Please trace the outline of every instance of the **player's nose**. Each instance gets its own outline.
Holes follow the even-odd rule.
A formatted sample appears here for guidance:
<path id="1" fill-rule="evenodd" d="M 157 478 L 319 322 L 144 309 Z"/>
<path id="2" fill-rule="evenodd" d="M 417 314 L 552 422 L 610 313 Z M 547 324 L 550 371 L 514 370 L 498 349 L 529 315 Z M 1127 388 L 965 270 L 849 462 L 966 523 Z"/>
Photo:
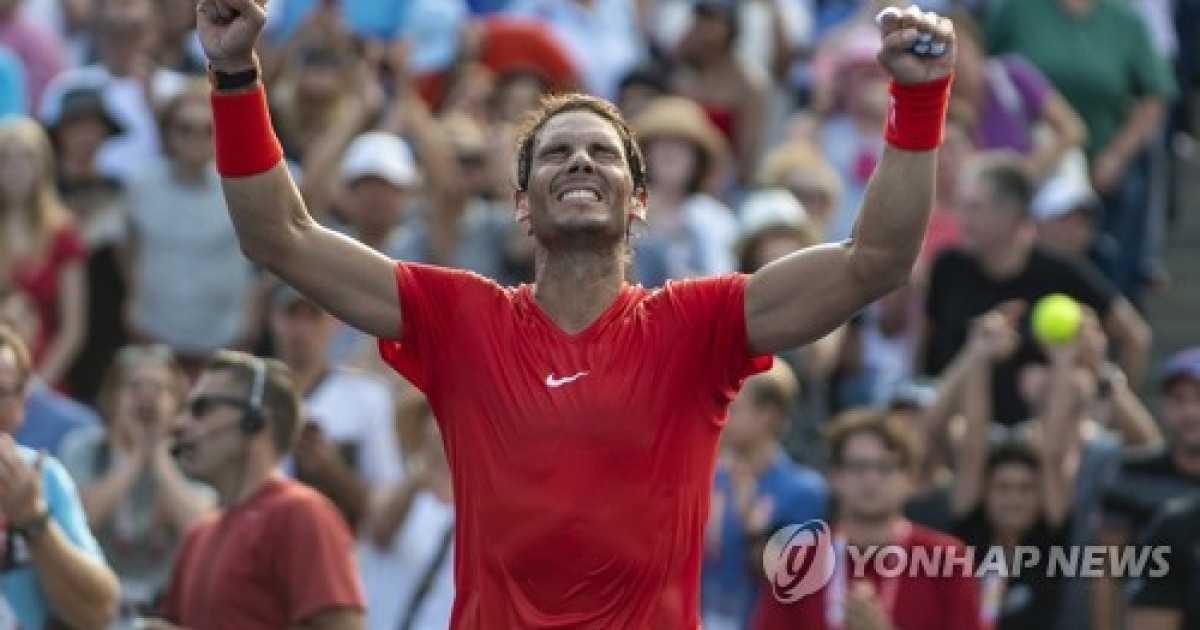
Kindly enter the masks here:
<path id="1" fill-rule="evenodd" d="M 585 148 L 580 148 L 573 152 L 568 163 L 568 172 L 594 172 L 594 163 Z"/>

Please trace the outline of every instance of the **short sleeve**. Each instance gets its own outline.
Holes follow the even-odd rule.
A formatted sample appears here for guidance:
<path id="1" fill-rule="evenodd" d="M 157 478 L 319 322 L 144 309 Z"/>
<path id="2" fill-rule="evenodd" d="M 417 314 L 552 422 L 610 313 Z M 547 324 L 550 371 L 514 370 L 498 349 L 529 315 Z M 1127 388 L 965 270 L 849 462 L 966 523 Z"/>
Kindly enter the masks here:
<path id="1" fill-rule="evenodd" d="M 1052 88 L 1049 82 L 1039 70 L 1019 55 L 1008 55 L 1004 60 L 1004 65 L 1013 83 L 1019 92 L 1025 111 L 1031 120 L 1039 119 L 1044 116 L 1045 110 Z"/>
<path id="2" fill-rule="evenodd" d="M 87 254 L 86 247 L 79 232 L 73 223 L 65 223 L 54 235 L 52 254 L 53 258 L 60 266 L 83 261 Z"/>
<path id="3" fill-rule="evenodd" d="M 89 526 L 83 506 L 71 477 L 56 458 L 46 455 L 42 463 L 42 475 L 43 491 L 50 511 L 55 521 L 75 548 L 96 559 L 103 559 L 103 553 Z"/>
<path id="4" fill-rule="evenodd" d="M 671 303 L 674 320 L 673 325 L 678 343 L 684 344 L 699 355 L 696 359 L 698 365 L 709 369 L 709 382 L 731 399 L 747 377 L 771 368 L 773 357 L 769 354 L 756 355 L 751 350 L 746 326 L 745 305 L 745 289 L 750 276 L 743 274 L 729 274 L 707 278 L 669 282 L 662 294 Z"/>
<path id="5" fill-rule="evenodd" d="M 1184 609 L 1187 590 L 1186 562 L 1170 562 L 1167 572 L 1149 571 L 1131 585 L 1131 607 Z M 1159 513 L 1151 523 L 1141 544 L 1151 548 L 1165 547 L 1169 549 L 1168 559 L 1184 558 L 1195 538 L 1194 532 L 1187 531 L 1187 512 L 1179 508 L 1190 505 L 1195 507 L 1195 501 L 1177 501 L 1171 503 Z"/>
<path id="6" fill-rule="evenodd" d="M 1137 97 L 1154 97 L 1169 101 L 1176 96 L 1177 88 L 1173 72 L 1167 60 L 1154 45 L 1145 21 L 1133 11 L 1129 11 L 1131 25 L 1129 29 L 1134 40 L 1127 49 L 1133 52 L 1129 58 L 1133 94 Z"/>
<path id="7" fill-rule="evenodd" d="M 427 394 L 443 358 L 460 356 L 457 344 L 462 336 L 453 334 L 458 316 L 479 317 L 484 296 L 503 291 L 495 283 L 471 272 L 415 263 L 396 261 L 395 271 L 402 321 L 400 325 L 402 336 L 398 339 L 379 338 L 377 343 L 380 354 L 384 361 L 420 390 Z"/>
<path id="8" fill-rule="evenodd" d="M 281 511 L 280 517 L 287 520 L 275 524 L 277 546 L 275 552 L 278 580 L 283 589 L 283 601 L 289 625 L 295 625 L 325 610 L 342 608 L 361 609 L 365 608 L 365 600 L 355 560 L 354 544 L 349 530 L 334 506 L 322 496 L 312 493 L 306 498 L 296 498 L 288 510 Z"/>

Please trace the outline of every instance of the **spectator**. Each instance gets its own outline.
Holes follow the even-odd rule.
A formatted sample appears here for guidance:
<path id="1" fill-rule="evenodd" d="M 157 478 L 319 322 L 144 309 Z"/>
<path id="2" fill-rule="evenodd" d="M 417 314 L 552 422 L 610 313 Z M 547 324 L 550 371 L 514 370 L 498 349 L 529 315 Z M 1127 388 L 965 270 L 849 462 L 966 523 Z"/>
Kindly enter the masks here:
<path id="1" fill-rule="evenodd" d="M 946 441 L 939 432 L 942 420 L 938 415 L 944 412 L 944 389 L 922 380 L 911 379 L 897 385 L 887 406 L 891 414 L 901 419 L 919 432 L 924 437 L 926 446 L 922 451 L 922 456 L 914 489 L 904 508 L 905 517 L 917 524 L 939 531 L 950 531 L 953 524 L 951 509 L 954 476 L 948 460 Z"/>
<path id="2" fill-rule="evenodd" d="M 0 511 L 5 523 L 5 571 L 0 593 L 5 621 L 15 627 L 38 628 L 52 627 L 56 624 L 81 628 L 105 628 L 114 619 L 119 586 L 116 577 L 105 564 L 100 548 L 88 527 L 83 508 L 70 477 L 55 457 L 15 444 L 11 436 L 24 422 L 23 412 L 26 393 L 34 375 L 30 356 L 22 340 L 9 328 L 0 326 L 0 387 L 3 391 L 3 401 L 0 406 L 0 464 L 6 472 L 0 496 Z"/>
<path id="3" fill-rule="evenodd" d="M 1128 458 L 1105 499 L 1105 512 L 1101 543 L 1121 547 L 1145 538 L 1148 523 L 1159 508 L 1172 499 L 1200 491 L 1200 347 L 1178 352 L 1167 361 L 1162 372 L 1160 386 L 1164 424 L 1170 434 L 1166 447 Z M 1097 586 L 1097 599 L 1101 602 L 1097 614 L 1097 630 L 1120 628 L 1119 621 L 1124 618 L 1120 584 L 1107 575 Z"/>
<path id="4" fill-rule="evenodd" d="M 184 532 L 210 509 L 214 502 L 210 489 L 185 478 L 169 451 L 171 426 L 182 407 L 187 385 L 186 378 L 166 347 L 127 346 L 115 358 L 100 395 L 100 406 L 106 426 L 75 431 L 64 441 L 61 460 L 80 487 L 80 494 L 88 520 L 121 582 L 122 605 L 117 628 L 133 628 L 134 618 L 150 614 L 169 577 L 170 566 Z"/>
<path id="5" fill-rule="evenodd" d="M 159 25 L 159 33 L 154 52 L 154 59 L 158 65 L 184 75 L 195 76 L 203 75 L 206 71 L 207 61 L 195 35 L 195 5 L 189 0 L 162 0 L 161 5 L 163 17 Z"/>
<path id="6" fill-rule="evenodd" d="M 221 351 L 207 364 L 191 393 L 176 430 L 176 448 L 186 469 L 216 489 L 221 510 L 199 522 L 187 532 L 172 573 L 162 609 L 167 623 L 151 627 L 183 627 L 199 630 L 299 627 L 362 629 L 364 601 L 353 555 L 353 537 L 333 505 L 321 495 L 274 472 L 280 460 L 290 449 L 301 423 L 299 399 L 284 365 L 237 352 Z"/>
<path id="7" fill-rule="evenodd" d="M 765 142 L 767 111 L 767 76 L 749 66 L 735 55 L 735 45 L 738 40 L 737 3 L 730 0 L 703 0 L 695 3 L 693 22 L 678 44 L 675 54 L 680 63 L 672 82 L 676 92 L 697 102 L 725 137 L 732 148 L 737 184 L 744 186 L 752 183 Z"/>
<path id="8" fill-rule="evenodd" d="M 1200 626 L 1200 556 L 1196 552 L 1197 545 L 1196 532 L 1200 530 L 1200 494 L 1176 499 L 1166 504 L 1151 523 L 1143 543 L 1156 549 L 1166 548 L 1169 568 L 1163 575 L 1155 575 L 1153 570 L 1135 584 L 1131 597 L 1132 611 L 1129 627 L 1141 630 L 1183 630 Z"/>
<path id="9" fill-rule="evenodd" d="M 125 236 L 125 217 L 121 214 L 119 201 L 123 190 L 121 181 L 99 171 L 98 154 L 105 140 L 123 133 L 123 128 L 98 89 L 82 87 L 66 92 L 57 119 L 46 121 L 58 154 L 58 190 L 64 203 L 72 212 L 79 226 L 87 252 L 85 266 L 89 291 L 86 322 L 87 337 L 67 376 L 68 389 L 78 400 L 94 403 L 102 376 L 118 350 L 125 342 L 125 326 L 122 318 L 127 294 L 126 271 L 119 250 Z"/>
<path id="10" fill-rule="evenodd" d="M 27 83 L 22 91 L 27 100 L 22 103 L 22 112 L 34 112 L 38 102 L 51 80 L 65 69 L 65 58 L 62 42 L 52 33 L 23 14 L 20 0 L 2 0 L 0 4 L 0 43 L 20 59 Z"/>
<path id="11" fill-rule="evenodd" d="M 960 207 L 963 235 L 963 246 L 945 251 L 933 262 L 925 304 L 925 318 L 915 344 L 917 362 L 925 374 L 940 375 L 965 343 L 972 320 L 1008 300 L 1021 300 L 1030 306 L 1044 295 L 1057 292 L 1069 295 L 1096 311 L 1116 346 L 1121 364 L 1135 390 L 1140 382 L 1151 335 L 1145 323 L 1129 302 L 1115 293 L 1098 274 L 1035 247 L 1029 211 L 1034 189 L 1018 160 L 1003 156 L 987 156 L 977 161 L 964 181 Z M 1029 417 L 1017 388 L 1017 369 L 1041 357 L 1041 352 L 1027 335 L 1011 359 L 996 366 L 994 387 L 995 421 L 1011 426 Z"/>
<path id="12" fill-rule="evenodd" d="M 780 437 L 800 398 L 799 384 L 787 363 L 777 360 L 770 371 L 749 378 L 731 406 L 728 423 L 723 434 L 723 448 L 716 474 L 706 539 L 706 552 L 702 568 L 702 613 L 705 628 L 712 630 L 744 628 L 749 622 L 759 595 L 762 576 L 754 567 L 768 538 L 777 528 L 825 517 L 828 494 L 824 479 L 814 470 L 794 464 L 781 448 Z"/>
<path id="13" fill-rule="evenodd" d="M 668 79 L 664 68 L 657 64 L 644 64 L 635 68 L 623 77 L 619 84 L 614 102 L 623 115 L 629 120 L 635 120 L 651 102 L 661 97 L 668 95 Z"/>
<path id="14" fill-rule="evenodd" d="M 359 531 L 376 489 L 395 483 L 401 476 L 400 461 L 394 424 L 395 403 L 384 381 L 337 364 L 328 355 L 330 340 L 339 325 L 337 321 L 286 285 L 279 285 L 272 296 L 269 322 L 273 347 L 291 372 L 296 391 L 302 396 L 304 417 L 291 462 L 285 463 L 285 470 L 292 469 L 297 478 L 326 495 L 341 511 L 352 530 Z"/>
<path id="15" fill-rule="evenodd" d="M 24 420 L 14 434 L 14 438 L 21 446 L 58 456 L 64 438 L 77 429 L 99 426 L 99 421 L 94 411 L 50 387 L 45 381 L 34 375 L 29 381 L 25 399 Z M 0 323 L 12 328 L 28 349 L 37 338 L 38 323 L 36 311 L 29 296 L 19 290 L 8 288 L 0 288 Z"/>
<path id="16" fill-rule="evenodd" d="M 207 86 L 192 83 L 169 103 L 160 116 L 166 151 L 164 158 L 142 166 L 138 175 L 128 180 L 125 202 L 128 216 L 131 280 L 127 322 L 133 339 L 168 345 L 190 375 L 211 351 L 244 343 L 255 333 L 254 269 L 241 254 L 213 162 L 212 123 Z"/>
<path id="17" fill-rule="evenodd" d="M 83 265 L 84 247 L 74 223 L 61 203 L 54 186 L 55 172 L 53 150 L 47 136 L 37 123 L 24 117 L 0 121 L 0 201 L 3 205 L 6 228 L 10 241 L 0 248 L 0 258 L 9 281 L 27 293 L 33 300 L 39 322 L 38 337 L 31 348 L 38 375 L 53 386 L 58 386 L 83 344 L 86 334 L 84 318 L 88 290 Z"/>
<path id="18" fill-rule="evenodd" d="M 1098 226 L 1104 210 L 1101 200 L 1087 182 L 1068 176 L 1058 176 L 1043 185 L 1032 203 L 1031 211 L 1037 223 L 1038 244 L 1048 251 L 1053 252 L 1080 265 L 1091 265 L 1104 272 L 1109 273 L 1115 264 L 1115 257 L 1120 246 L 1110 235 L 1099 233 Z"/>
<path id="19" fill-rule="evenodd" d="M 696 104 L 682 97 L 665 97 L 650 103 L 633 124 L 647 160 L 649 205 L 656 210 L 647 217 L 648 229 L 646 235 L 635 243 L 635 272 L 641 284 L 652 287 L 660 286 L 668 280 L 727 273 L 735 270 L 732 247 L 737 236 L 737 222 L 729 208 L 707 192 L 727 153 L 727 146 L 719 132 Z"/>
<path id="20" fill-rule="evenodd" d="M 454 597 L 453 565 L 453 539 L 454 519 L 452 485 L 439 430 L 425 399 L 417 396 L 405 413 L 413 418 L 418 429 L 419 444 L 411 445 L 415 456 L 409 461 L 408 476 L 388 490 L 381 500 L 370 528 L 373 545 L 360 547 L 358 559 L 364 575 L 368 603 L 367 628 L 371 630 L 416 629 L 449 627 Z"/>
<path id="21" fill-rule="evenodd" d="M 905 421 L 884 411 L 854 410 L 840 417 L 829 427 L 830 482 L 838 507 L 839 522 L 834 531 L 833 549 L 838 554 L 831 581 L 816 592 L 788 605 L 764 593 L 752 626 L 757 630 L 806 628 L 816 630 L 846 627 L 946 629 L 965 630 L 985 628 L 980 616 L 979 586 L 968 569 L 943 576 L 923 575 L 917 571 L 907 571 L 885 578 L 879 575 L 876 562 L 852 562 L 865 554 L 865 549 L 850 555 L 850 545 L 860 549 L 870 546 L 899 545 L 910 559 L 919 547 L 925 555 L 940 548 L 939 557 L 952 553 L 964 558 L 969 553 L 958 540 L 907 521 L 902 514 L 920 458 L 920 438 Z M 841 606 L 828 600 L 832 597 L 842 598 Z"/>
<path id="22" fill-rule="evenodd" d="M 154 4 L 149 0 L 107 0 L 99 6 L 95 30 L 100 63 L 71 69 L 54 78 L 39 101 L 39 118 L 45 121 L 59 120 L 65 94 L 82 86 L 101 90 L 108 105 L 125 132 L 106 141 L 98 157 L 100 170 L 107 175 L 122 179 L 135 175 L 160 154 L 160 138 L 154 110 L 181 91 L 185 81 L 182 76 L 170 70 L 156 66 L 153 61 L 154 29 Z"/>
<path id="23" fill-rule="evenodd" d="M 841 183 L 837 174 L 816 146 L 804 140 L 793 140 L 779 146 L 765 157 L 758 183 L 765 188 L 781 188 L 789 190 L 802 205 L 806 213 L 812 220 L 814 229 L 822 241 L 826 241 L 836 211 L 841 205 Z"/>
<path id="24" fill-rule="evenodd" d="M 509 14 L 534 18 L 546 25 L 562 43 L 581 72 L 588 92 L 605 98 L 614 98 L 621 77 L 641 61 L 645 53 L 636 0 L 511 0 L 506 10 Z"/>
<path id="25" fill-rule="evenodd" d="M 1079 149 L 1085 140 L 1086 132 L 1082 122 L 1072 108 L 1037 69 L 1017 53 L 988 58 L 982 33 L 979 26 L 969 14 L 961 10 L 951 15 L 956 35 L 956 75 L 953 97 L 967 102 L 978 115 L 975 137 L 978 148 L 983 151 L 1009 150 L 1024 156 L 1026 171 L 1036 180 L 1040 181 L 1055 173 L 1069 153 Z M 1037 138 L 1041 130 L 1046 131 L 1044 140 Z"/>
<path id="26" fill-rule="evenodd" d="M 1122 244 L 1114 284 L 1135 304 L 1139 303 L 1140 289 L 1146 278 L 1144 264 L 1146 239 L 1149 166 L 1146 148 L 1160 131 L 1166 103 L 1175 97 L 1175 84 L 1166 60 L 1153 46 L 1146 25 L 1130 4 L 1097 0 L 1016 0 L 994 3 L 985 23 L 988 48 L 994 54 L 1019 53 L 1041 70 L 1083 120 L 1087 130 L 1086 152 L 1093 186 L 1104 198 L 1106 210 L 1102 229 Z"/>

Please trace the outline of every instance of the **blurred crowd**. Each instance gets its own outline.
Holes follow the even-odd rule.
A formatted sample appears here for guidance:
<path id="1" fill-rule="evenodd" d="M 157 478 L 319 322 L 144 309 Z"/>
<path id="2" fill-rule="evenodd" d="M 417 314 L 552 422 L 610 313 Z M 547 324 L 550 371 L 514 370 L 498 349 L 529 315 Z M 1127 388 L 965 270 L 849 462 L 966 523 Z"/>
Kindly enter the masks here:
<path id="1" fill-rule="evenodd" d="M 1200 490 L 1200 350 L 1181 350 L 1166 366 L 1148 365 L 1151 331 L 1142 312 L 1146 294 L 1170 284 L 1161 251 L 1175 211 L 1172 159 L 1191 142 L 1192 94 L 1200 83 L 1200 3 L 1195 0 L 928 0 L 920 5 L 951 17 L 957 32 L 957 67 L 929 230 L 912 281 L 821 341 L 779 357 L 773 370 L 750 380 L 730 411 L 714 488 L 703 574 L 703 614 L 707 628 L 751 628 L 761 593 L 760 543 L 781 525 L 897 506 L 914 522 L 956 535 L 970 544 L 1123 544 L 1163 536 L 1175 499 Z M 375 344 L 253 266 L 240 251 L 214 165 L 206 64 L 195 35 L 194 0 L 0 0 L 0 319 L 28 351 L 28 365 L 0 349 L 1 428 L 23 446 L 56 456 L 77 486 L 83 519 L 121 583 L 119 628 L 157 606 L 182 534 L 217 503 L 211 488 L 182 475 L 165 445 L 200 366 L 217 349 L 240 349 L 282 360 L 303 397 L 305 424 L 282 470 L 327 495 L 357 537 L 354 552 L 368 602 L 368 628 L 445 628 L 453 595 L 452 498 L 436 425 L 419 393 L 379 361 Z M 613 100 L 638 132 L 649 170 L 649 215 L 633 232 L 631 281 L 654 288 L 674 279 L 756 270 L 795 250 L 850 238 L 864 190 L 882 151 L 890 97 L 873 18 L 890 0 L 274 0 L 260 53 L 274 124 L 310 214 L 348 236 L 397 259 L 467 268 L 507 286 L 532 281 L 534 244 L 514 218 L 514 129 L 545 93 L 582 90 Z M 979 611 L 1002 628 L 1117 629 L 1138 605 L 1183 612 L 1200 587 L 1195 575 L 1172 598 L 1107 578 L 1009 580 Z M 1071 343 L 1047 349 L 1030 331 L 1028 312 L 1041 296 L 1064 293 L 1085 306 L 1085 323 Z M 1159 419 L 1142 402 L 1155 389 L 1164 401 Z"/>

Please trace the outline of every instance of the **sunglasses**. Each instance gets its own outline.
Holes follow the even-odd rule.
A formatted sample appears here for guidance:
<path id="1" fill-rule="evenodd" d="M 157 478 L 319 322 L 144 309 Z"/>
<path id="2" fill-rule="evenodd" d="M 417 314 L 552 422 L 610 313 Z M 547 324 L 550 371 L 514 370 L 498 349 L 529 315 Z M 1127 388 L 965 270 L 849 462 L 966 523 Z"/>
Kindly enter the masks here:
<path id="1" fill-rule="evenodd" d="M 206 396 L 202 395 L 194 397 L 186 403 L 185 407 L 190 417 L 195 420 L 201 420 L 213 412 L 216 408 L 221 406 L 232 407 L 244 410 L 249 410 L 250 402 L 238 396 L 210 395 Z"/>

